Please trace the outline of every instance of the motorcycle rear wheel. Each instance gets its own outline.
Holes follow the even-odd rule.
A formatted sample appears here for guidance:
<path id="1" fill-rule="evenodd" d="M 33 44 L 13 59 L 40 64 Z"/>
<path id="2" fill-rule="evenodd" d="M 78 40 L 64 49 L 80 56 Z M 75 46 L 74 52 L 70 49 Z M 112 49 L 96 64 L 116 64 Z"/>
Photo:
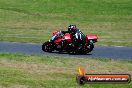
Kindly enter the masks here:
<path id="1" fill-rule="evenodd" d="M 89 52 L 91 52 L 93 50 L 94 46 L 93 42 L 92 44 L 91 42 L 89 45 Z"/>
<path id="2" fill-rule="evenodd" d="M 87 54 L 93 50 L 94 46 L 94 44 L 92 43 L 88 44 L 89 45 L 86 44 L 82 52 L 83 54 Z"/>

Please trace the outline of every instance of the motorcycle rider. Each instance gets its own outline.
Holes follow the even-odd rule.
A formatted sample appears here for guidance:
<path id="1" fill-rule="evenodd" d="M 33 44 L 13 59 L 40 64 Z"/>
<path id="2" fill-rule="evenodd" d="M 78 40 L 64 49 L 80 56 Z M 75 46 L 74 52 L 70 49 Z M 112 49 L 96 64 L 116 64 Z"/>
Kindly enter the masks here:
<path id="1" fill-rule="evenodd" d="M 75 46 L 82 48 L 80 47 L 82 47 L 81 44 L 84 44 L 86 40 L 85 38 L 86 38 L 84 34 L 80 31 L 81 30 L 77 28 L 76 25 L 69 25 L 68 30 L 66 31 L 61 31 L 63 34 L 68 33 L 72 35 L 72 41 L 71 45 L 73 48 L 74 50 Z"/>
<path id="2" fill-rule="evenodd" d="M 80 31 L 81 30 L 77 28 L 76 25 L 70 25 L 69 24 L 68 29 L 67 31 L 61 31 L 57 34 L 61 35 L 61 33 L 64 34 L 68 33 L 72 35 L 71 38 L 72 36 L 72 43 L 70 45 L 72 49 L 75 49 L 75 45 L 76 46 L 81 48 L 82 47 L 81 44 L 85 44 L 86 39 L 84 38 L 86 38 L 84 34 Z M 50 41 L 53 42 L 57 37 L 56 36 L 58 35 L 54 35 Z M 62 40 L 62 45 L 63 47 L 63 43 L 64 43 Z"/>

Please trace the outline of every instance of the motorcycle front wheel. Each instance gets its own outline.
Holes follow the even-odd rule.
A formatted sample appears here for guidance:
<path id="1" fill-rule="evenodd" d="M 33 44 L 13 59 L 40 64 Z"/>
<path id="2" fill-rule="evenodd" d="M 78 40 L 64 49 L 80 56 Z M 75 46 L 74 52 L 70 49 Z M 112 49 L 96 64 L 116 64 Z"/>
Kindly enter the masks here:
<path id="1" fill-rule="evenodd" d="M 52 52 L 53 50 L 53 44 L 50 42 L 49 41 L 45 42 L 42 46 L 42 50 L 45 52 Z"/>

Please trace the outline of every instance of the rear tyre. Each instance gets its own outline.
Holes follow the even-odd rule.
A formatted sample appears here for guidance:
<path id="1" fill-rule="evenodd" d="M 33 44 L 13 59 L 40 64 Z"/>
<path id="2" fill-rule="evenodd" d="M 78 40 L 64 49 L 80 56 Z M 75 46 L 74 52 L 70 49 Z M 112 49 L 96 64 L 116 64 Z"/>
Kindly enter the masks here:
<path id="1" fill-rule="evenodd" d="M 93 42 L 92 44 L 91 42 L 88 47 L 89 47 L 89 52 L 91 52 L 93 50 L 94 46 Z"/>
<path id="2" fill-rule="evenodd" d="M 83 54 L 87 54 L 93 50 L 94 46 L 94 45 L 91 41 L 90 44 L 86 45 L 85 46 L 83 50 Z"/>
<path id="3" fill-rule="evenodd" d="M 52 52 L 53 50 L 53 44 L 50 42 L 49 41 L 45 42 L 42 46 L 42 50 L 45 52 Z"/>

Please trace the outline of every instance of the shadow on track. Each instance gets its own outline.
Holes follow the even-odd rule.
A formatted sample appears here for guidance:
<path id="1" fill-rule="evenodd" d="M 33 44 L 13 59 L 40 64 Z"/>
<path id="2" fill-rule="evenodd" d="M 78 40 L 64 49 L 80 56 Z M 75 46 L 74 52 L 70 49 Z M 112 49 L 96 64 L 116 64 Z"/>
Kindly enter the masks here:
<path id="1" fill-rule="evenodd" d="M 45 52 L 48 53 L 52 53 L 56 54 L 60 54 L 64 55 L 62 54 L 73 55 L 83 55 L 81 56 L 88 55 L 93 55 L 89 53 L 88 54 L 78 53 L 74 53 L 62 52 L 55 51 L 53 52 Z"/>

